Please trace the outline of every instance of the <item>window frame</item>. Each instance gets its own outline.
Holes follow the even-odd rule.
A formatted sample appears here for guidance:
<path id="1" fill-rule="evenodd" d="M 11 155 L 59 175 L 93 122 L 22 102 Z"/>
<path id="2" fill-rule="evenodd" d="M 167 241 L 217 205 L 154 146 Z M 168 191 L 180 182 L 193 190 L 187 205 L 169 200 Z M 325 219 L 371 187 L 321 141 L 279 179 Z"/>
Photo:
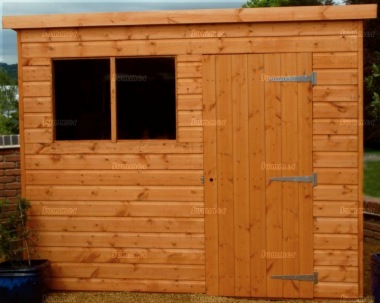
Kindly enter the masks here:
<path id="1" fill-rule="evenodd" d="M 65 60 L 69 61 L 80 60 L 103 59 L 109 59 L 110 91 L 110 112 L 111 134 L 110 139 L 90 139 L 66 140 L 56 139 L 56 128 L 53 122 L 52 126 L 53 142 L 59 143 L 64 142 L 109 142 L 113 143 L 122 142 L 144 143 L 146 142 L 169 143 L 178 143 L 179 139 L 178 134 L 179 134 L 178 115 L 178 98 L 177 85 L 178 81 L 177 62 L 177 57 L 174 55 L 170 56 L 167 55 L 163 56 L 125 56 L 87 57 L 61 58 L 52 58 L 51 66 L 52 84 L 51 88 L 52 92 L 51 94 L 52 98 L 52 113 L 53 121 L 56 119 L 56 113 L 54 67 L 54 61 L 61 61 Z M 175 139 L 117 139 L 117 100 L 116 81 L 117 77 L 113 77 L 116 73 L 116 59 L 132 59 L 135 58 L 171 58 L 174 62 L 174 78 L 175 118 Z"/>

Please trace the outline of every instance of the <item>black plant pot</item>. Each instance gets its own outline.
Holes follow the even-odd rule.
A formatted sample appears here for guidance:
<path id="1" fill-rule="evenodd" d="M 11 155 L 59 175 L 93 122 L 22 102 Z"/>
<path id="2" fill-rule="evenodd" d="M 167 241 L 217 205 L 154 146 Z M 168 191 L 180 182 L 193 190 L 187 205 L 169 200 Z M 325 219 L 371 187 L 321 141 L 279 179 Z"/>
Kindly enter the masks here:
<path id="1" fill-rule="evenodd" d="M 43 302 L 48 290 L 47 283 L 50 273 L 50 262 L 47 260 L 31 260 L 31 266 L 25 267 L 16 267 L 18 268 L 11 267 L 9 262 L 0 263 L 0 303 L 41 303 Z"/>
<path id="2" fill-rule="evenodd" d="M 371 260 L 371 282 L 372 292 L 374 300 L 374 303 L 380 303 L 380 252 L 372 255 Z"/>

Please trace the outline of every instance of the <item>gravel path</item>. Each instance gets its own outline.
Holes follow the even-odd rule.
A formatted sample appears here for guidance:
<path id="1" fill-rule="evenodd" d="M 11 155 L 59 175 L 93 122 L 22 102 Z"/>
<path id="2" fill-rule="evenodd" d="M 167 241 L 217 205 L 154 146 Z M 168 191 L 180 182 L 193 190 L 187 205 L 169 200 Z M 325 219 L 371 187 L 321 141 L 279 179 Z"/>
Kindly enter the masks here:
<path id="1" fill-rule="evenodd" d="M 346 295 L 339 299 L 325 300 L 288 300 L 270 301 L 251 298 L 251 299 L 232 298 L 207 296 L 202 294 L 165 294 L 122 292 L 72 292 L 68 293 L 51 293 L 44 301 L 44 303 L 199 303 L 278 303 L 319 303 L 323 302 L 336 303 L 372 303 L 373 301 L 371 296 L 367 296 L 362 299 L 349 298 Z"/>

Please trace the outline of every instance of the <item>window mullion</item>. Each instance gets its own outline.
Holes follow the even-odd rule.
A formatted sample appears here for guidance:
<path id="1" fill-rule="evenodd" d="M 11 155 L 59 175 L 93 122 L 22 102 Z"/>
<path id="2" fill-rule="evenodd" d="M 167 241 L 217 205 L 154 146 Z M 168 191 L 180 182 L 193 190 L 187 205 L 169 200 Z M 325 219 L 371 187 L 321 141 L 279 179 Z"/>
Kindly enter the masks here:
<path id="1" fill-rule="evenodd" d="M 116 141 L 117 143 L 117 114 L 116 93 L 116 83 L 117 77 L 116 70 L 115 57 L 111 57 L 110 60 L 110 83 L 111 103 L 111 141 L 115 143 Z"/>

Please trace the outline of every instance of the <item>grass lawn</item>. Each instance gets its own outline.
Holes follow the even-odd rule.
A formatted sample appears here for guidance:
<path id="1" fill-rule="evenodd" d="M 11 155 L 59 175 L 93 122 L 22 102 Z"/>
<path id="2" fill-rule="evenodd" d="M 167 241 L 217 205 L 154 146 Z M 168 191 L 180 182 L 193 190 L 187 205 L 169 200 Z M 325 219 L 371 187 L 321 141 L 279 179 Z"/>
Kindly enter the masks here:
<path id="1" fill-rule="evenodd" d="M 380 160 L 378 161 L 373 160 L 369 160 L 364 162 L 364 194 L 369 196 L 376 197 L 380 197 Z"/>
<path id="2" fill-rule="evenodd" d="M 364 148 L 364 153 L 367 154 L 375 154 L 380 155 L 380 150 L 369 148 Z"/>
<path id="3" fill-rule="evenodd" d="M 376 197 L 380 197 L 380 150 L 365 149 L 365 158 L 370 157 L 364 160 L 364 194 L 369 196 Z M 371 156 L 375 158 L 370 159 Z"/>

